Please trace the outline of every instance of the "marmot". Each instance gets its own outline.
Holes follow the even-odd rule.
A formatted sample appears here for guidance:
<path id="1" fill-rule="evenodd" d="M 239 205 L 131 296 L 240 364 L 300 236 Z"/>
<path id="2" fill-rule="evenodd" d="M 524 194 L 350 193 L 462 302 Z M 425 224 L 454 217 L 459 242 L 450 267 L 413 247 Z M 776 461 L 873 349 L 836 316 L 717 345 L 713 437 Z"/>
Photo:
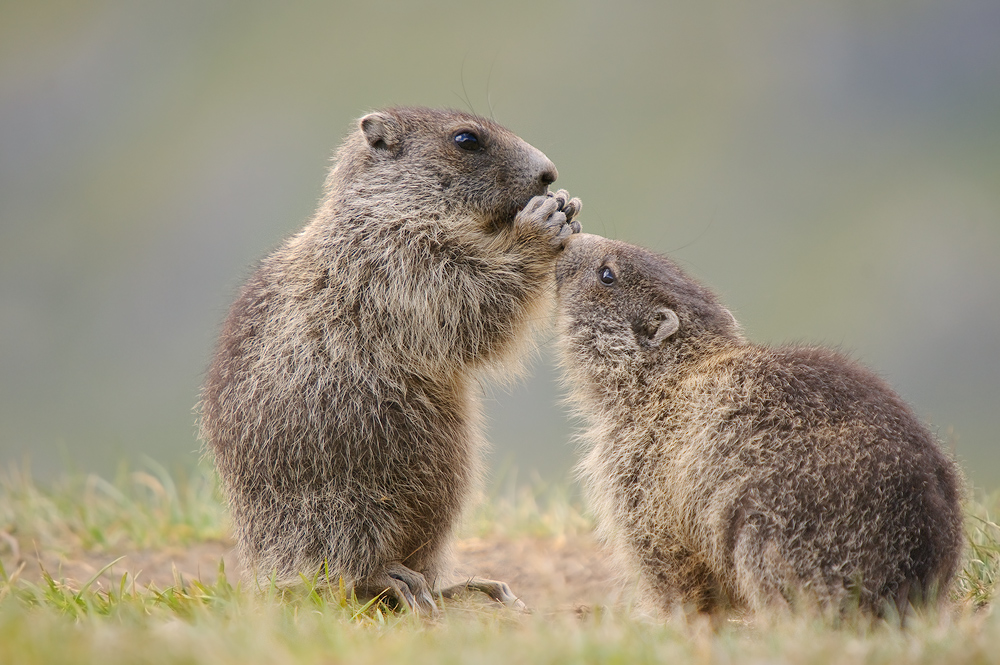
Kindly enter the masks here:
<path id="1" fill-rule="evenodd" d="M 572 404 L 590 425 L 582 437 L 589 445 L 578 467 L 600 531 L 653 610 L 811 606 L 838 614 L 854 605 L 878 615 L 892 602 L 904 613 L 909 601 L 942 593 L 957 568 L 962 545 L 961 472 L 903 400 L 882 379 L 850 359 L 826 348 L 799 346 L 769 348 L 747 342 L 733 316 L 710 291 L 683 273 L 672 261 L 639 247 L 586 234 L 574 237 L 558 260 L 556 272 L 561 358 Z"/>
<path id="2" fill-rule="evenodd" d="M 229 311 L 201 394 L 201 436 L 214 457 L 231 513 L 239 556 L 251 577 L 287 586 L 304 577 L 345 581 L 348 588 L 369 597 L 385 592 L 415 610 L 436 611 L 431 593 L 446 567 L 450 534 L 479 476 L 482 448 L 478 379 L 485 371 L 510 368 L 553 289 L 554 261 L 568 237 L 579 230 L 579 200 L 547 192 L 558 171 L 543 153 L 491 120 L 460 112 L 415 108 L 393 108 L 364 115 L 338 151 L 318 210 L 304 228 L 261 262 Z M 503 583 L 477 581 L 469 585 L 508 603 L 518 603 Z"/>

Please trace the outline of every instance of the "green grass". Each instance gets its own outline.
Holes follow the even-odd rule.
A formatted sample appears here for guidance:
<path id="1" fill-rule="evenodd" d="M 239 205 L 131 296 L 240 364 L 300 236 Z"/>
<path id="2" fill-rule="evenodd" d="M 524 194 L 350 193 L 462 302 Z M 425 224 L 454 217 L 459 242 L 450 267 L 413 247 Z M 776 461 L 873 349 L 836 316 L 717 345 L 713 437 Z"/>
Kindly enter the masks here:
<path id="1" fill-rule="evenodd" d="M 220 502 L 211 472 L 201 466 L 188 473 L 172 474 L 153 461 L 147 459 L 144 469 L 133 471 L 122 465 L 112 482 L 95 475 L 66 474 L 46 489 L 39 488 L 25 468 L 14 466 L 0 472 L 0 539 L 4 533 L 17 535 L 20 541 L 34 542 L 41 549 L 60 552 L 88 551 L 103 552 L 119 547 L 142 548 L 182 545 L 224 537 L 227 529 L 224 510 Z"/>
<path id="2" fill-rule="evenodd" d="M 203 581 L 178 578 L 166 588 L 136 586 L 126 574 L 115 584 L 69 583 L 52 570 L 33 581 L 11 569 L 0 570 L 0 663 L 371 663 L 715 663 L 961 663 L 1000 662 L 1000 619 L 991 609 L 1000 567 L 999 495 L 979 495 L 967 505 L 970 548 L 948 608 L 915 614 L 903 629 L 885 622 L 849 621 L 837 627 L 811 616 L 758 616 L 744 621 L 676 618 L 664 623 L 651 622 L 624 609 L 597 608 L 590 613 L 544 612 L 522 615 L 471 599 L 450 604 L 436 621 L 390 612 L 378 604 L 361 605 L 339 590 L 320 592 L 307 583 L 293 593 L 249 594 L 223 570 Z M 0 477 L 0 561 L 14 561 L 13 540 L 63 552 L 107 552 L 107 565 L 115 561 L 112 553 L 131 548 L 181 547 L 223 537 L 227 526 L 209 472 L 171 475 L 151 465 L 144 472 L 121 471 L 112 483 L 90 476 L 68 476 L 44 490 L 17 468 Z M 462 534 L 480 537 L 527 537 L 585 533 L 591 526 L 567 492 L 557 487 L 526 489 L 513 483 L 495 493 L 468 521 Z"/>

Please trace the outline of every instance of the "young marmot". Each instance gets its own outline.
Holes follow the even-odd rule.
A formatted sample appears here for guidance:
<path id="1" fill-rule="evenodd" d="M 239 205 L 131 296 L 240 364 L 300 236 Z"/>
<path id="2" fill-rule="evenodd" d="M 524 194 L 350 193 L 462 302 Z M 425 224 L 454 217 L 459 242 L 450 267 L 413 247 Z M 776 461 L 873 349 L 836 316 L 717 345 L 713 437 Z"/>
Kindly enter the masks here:
<path id="1" fill-rule="evenodd" d="M 202 393 L 201 435 L 214 456 L 231 512 L 239 555 L 251 578 L 288 585 L 304 577 L 339 580 L 362 596 L 386 592 L 415 610 L 435 611 L 431 591 L 446 570 L 449 537 L 480 474 L 481 441 L 477 378 L 514 362 L 551 290 L 554 261 L 568 237 L 578 230 L 579 201 L 546 189 L 557 177 L 556 167 L 539 151 L 493 121 L 463 113 L 419 108 L 393 108 L 365 115 L 342 145 L 325 184 L 325 196 L 311 221 L 260 264 L 229 311 Z M 508 603 L 517 602 L 503 583 L 476 581 L 469 585 Z"/>
<path id="2" fill-rule="evenodd" d="M 959 470 L 905 403 L 881 379 L 848 358 L 824 348 L 797 346 L 768 348 L 746 342 L 735 319 L 708 290 L 687 276 L 671 261 L 639 247 L 590 235 L 575 236 L 557 261 L 556 273 L 562 360 L 571 401 L 590 426 L 583 438 L 590 444 L 578 468 L 602 533 L 649 606 L 667 612 L 679 606 L 707 611 L 717 607 L 815 606 L 838 613 L 854 604 L 879 614 L 892 602 L 903 612 L 909 600 L 940 594 L 955 572 L 962 545 Z"/>

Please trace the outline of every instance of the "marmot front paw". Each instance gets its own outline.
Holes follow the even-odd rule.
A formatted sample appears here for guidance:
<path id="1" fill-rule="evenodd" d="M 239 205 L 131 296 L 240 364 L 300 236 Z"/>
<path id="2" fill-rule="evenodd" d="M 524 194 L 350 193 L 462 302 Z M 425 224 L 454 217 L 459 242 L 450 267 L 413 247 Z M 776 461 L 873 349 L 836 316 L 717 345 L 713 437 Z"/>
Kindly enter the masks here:
<path id="1" fill-rule="evenodd" d="M 581 223 L 574 218 L 580 213 L 582 204 L 579 198 L 570 198 L 567 190 L 560 190 L 554 193 L 550 192 L 545 195 L 533 197 L 518 214 L 515 220 L 515 229 L 530 227 L 540 230 L 548 239 L 555 249 L 562 249 L 570 236 L 581 231 Z"/>

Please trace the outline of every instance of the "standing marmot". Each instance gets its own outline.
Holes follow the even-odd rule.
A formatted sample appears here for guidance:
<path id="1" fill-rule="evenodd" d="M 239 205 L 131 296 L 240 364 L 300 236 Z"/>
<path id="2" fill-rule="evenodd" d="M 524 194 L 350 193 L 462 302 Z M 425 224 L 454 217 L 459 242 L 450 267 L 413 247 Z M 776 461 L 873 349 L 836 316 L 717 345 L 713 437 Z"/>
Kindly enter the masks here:
<path id="1" fill-rule="evenodd" d="M 908 600 L 942 591 L 957 568 L 962 543 L 959 471 L 904 402 L 879 377 L 845 357 L 823 348 L 789 346 L 772 349 L 745 342 L 734 318 L 709 291 L 688 277 L 670 260 L 635 246 L 590 235 L 575 236 L 558 260 L 556 274 L 563 363 L 575 408 L 590 422 L 585 437 L 590 446 L 579 467 L 602 533 L 631 575 L 638 577 L 642 597 L 657 609 L 668 611 L 680 604 L 706 611 L 720 605 L 759 607 L 798 599 L 834 611 L 856 602 L 865 610 L 880 612 L 887 601 L 904 609 Z"/>
<path id="2" fill-rule="evenodd" d="M 342 145 L 325 184 L 325 195 L 311 222 L 261 263 L 230 310 L 202 394 L 201 435 L 212 451 L 231 511 L 239 555 L 251 576 L 285 585 L 319 573 L 369 596 L 386 591 L 411 608 L 435 611 L 431 590 L 445 568 L 450 534 L 480 473 L 481 442 L 477 376 L 514 359 L 551 291 L 554 260 L 568 237 L 578 229 L 579 200 L 545 193 L 558 172 L 544 154 L 494 122 L 465 113 L 397 107 L 364 116 Z M 471 585 L 509 603 L 516 601 L 502 583 Z"/>

